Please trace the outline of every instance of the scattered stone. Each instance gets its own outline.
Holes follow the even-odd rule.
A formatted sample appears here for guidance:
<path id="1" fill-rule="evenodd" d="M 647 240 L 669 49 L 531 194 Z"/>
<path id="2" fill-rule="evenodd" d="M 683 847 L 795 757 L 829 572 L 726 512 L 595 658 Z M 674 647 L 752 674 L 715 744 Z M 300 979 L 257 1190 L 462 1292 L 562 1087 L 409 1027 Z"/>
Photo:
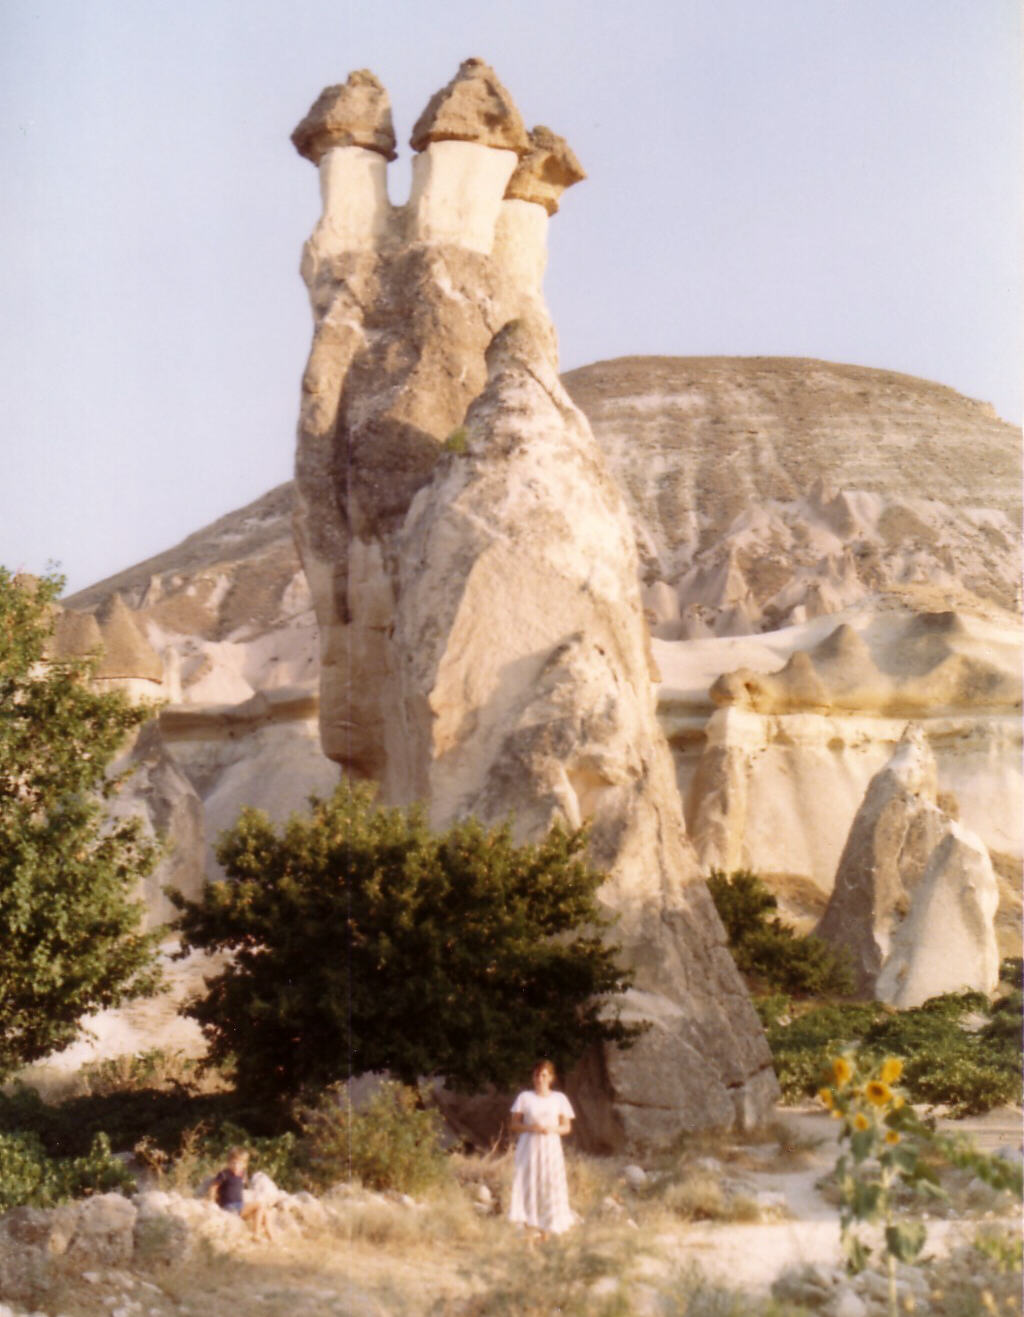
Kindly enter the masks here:
<path id="1" fill-rule="evenodd" d="M 869 1310 L 866 1302 L 854 1289 L 847 1287 L 840 1290 L 833 1301 L 831 1308 L 832 1317 L 866 1317 Z"/>
<path id="2" fill-rule="evenodd" d="M 633 1189 L 642 1189 L 648 1182 L 649 1177 L 643 1168 L 635 1164 L 630 1164 L 623 1167 L 622 1176 Z"/>

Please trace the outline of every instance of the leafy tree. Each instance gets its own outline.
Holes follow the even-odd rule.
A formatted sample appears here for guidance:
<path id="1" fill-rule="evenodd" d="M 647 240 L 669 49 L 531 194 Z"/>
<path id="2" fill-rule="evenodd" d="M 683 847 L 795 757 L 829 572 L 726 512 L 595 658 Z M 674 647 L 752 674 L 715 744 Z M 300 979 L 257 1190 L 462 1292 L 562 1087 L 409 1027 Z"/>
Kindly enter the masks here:
<path id="1" fill-rule="evenodd" d="M 47 659 L 46 651 L 54 626 L 53 602 L 64 583 L 60 577 L 16 578 L 0 567 L 0 1077 L 71 1043 L 79 1033 L 82 1016 L 154 990 L 153 937 L 139 932 L 141 907 L 133 898 L 135 883 L 154 865 L 158 848 L 142 835 L 138 819 L 112 821 L 102 805 L 119 786 L 106 772 L 128 733 L 148 716 L 148 710 L 131 706 L 123 693 L 96 693 L 87 682 L 95 661 Z"/>
<path id="2" fill-rule="evenodd" d="M 726 932 L 731 952 L 739 969 L 753 985 L 762 990 L 776 990 L 784 993 L 846 995 L 853 991 L 854 983 L 849 960 L 845 952 L 812 935 L 800 935 L 771 912 L 777 909 L 777 900 L 761 879 L 746 869 L 727 874 L 714 869 L 708 880 L 708 887 Z"/>
<path id="3" fill-rule="evenodd" d="M 372 786 L 343 783 L 329 801 L 313 798 L 310 816 L 293 815 L 280 836 L 263 813 L 247 809 L 217 847 L 229 880 L 206 885 L 198 903 L 174 894 L 184 948 L 230 953 L 230 961 L 187 1010 L 203 1026 L 212 1062 L 233 1066 L 240 1088 L 277 1097 L 370 1071 L 389 1070 L 404 1083 L 435 1074 L 464 1089 L 519 1082 L 539 1055 L 567 1065 L 599 1038 L 627 1045 L 639 1030 L 611 1016 L 602 997 L 621 992 L 632 981 L 600 934 L 608 925 L 594 898 L 603 876 L 584 862 L 585 835 L 555 827 L 539 844 L 515 846 L 508 825 L 489 830 L 469 819 L 438 835 L 428 830 L 421 811 L 376 808 Z"/>

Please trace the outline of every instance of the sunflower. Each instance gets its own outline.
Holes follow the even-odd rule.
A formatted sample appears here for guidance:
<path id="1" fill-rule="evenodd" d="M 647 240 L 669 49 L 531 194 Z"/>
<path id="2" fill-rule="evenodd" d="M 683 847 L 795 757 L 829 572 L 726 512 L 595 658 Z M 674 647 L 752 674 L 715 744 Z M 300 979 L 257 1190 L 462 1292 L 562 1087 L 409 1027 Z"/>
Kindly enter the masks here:
<path id="1" fill-rule="evenodd" d="M 885 1143 L 893 1145 L 898 1144 L 901 1140 L 900 1134 L 896 1131 L 891 1129 L 886 1132 L 885 1139 Z"/>
<path id="2" fill-rule="evenodd" d="M 827 1109 L 833 1109 L 834 1101 L 832 1092 L 830 1088 L 824 1087 L 819 1089 L 817 1095 L 819 1099 Z"/>
<path id="3" fill-rule="evenodd" d="M 836 1085 L 841 1088 L 847 1084 L 851 1078 L 853 1073 L 852 1066 L 847 1058 L 841 1056 L 835 1058 L 832 1063 L 833 1074 Z"/>
<path id="4" fill-rule="evenodd" d="M 865 1095 L 868 1101 L 874 1105 L 880 1107 L 891 1101 L 893 1094 L 888 1084 L 877 1080 L 867 1082 L 865 1089 Z"/>
<path id="5" fill-rule="evenodd" d="M 892 1084 L 899 1080 L 902 1074 L 903 1068 L 903 1061 L 896 1057 L 886 1057 L 883 1063 L 880 1074 L 880 1081 L 886 1084 Z"/>
<path id="6" fill-rule="evenodd" d="M 863 1131 L 869 1128 L 871 1122 L 863 1113 L 859 1112 L 854 1116 L 853 1123 L 854 1128 L 858 1131 Z"/>

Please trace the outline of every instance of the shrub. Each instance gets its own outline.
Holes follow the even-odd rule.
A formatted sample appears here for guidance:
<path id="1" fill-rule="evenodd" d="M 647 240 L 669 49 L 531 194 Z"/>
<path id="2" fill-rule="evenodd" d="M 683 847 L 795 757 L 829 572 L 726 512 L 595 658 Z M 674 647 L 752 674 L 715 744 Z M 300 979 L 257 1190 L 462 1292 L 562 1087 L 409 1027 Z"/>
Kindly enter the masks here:
<path id="1" fill-rule="evenodd" d="M 586 833 L 555 827 L 536 845 L 515 845 L 508 825 L 490 829 L 468 819 L 439 835 L 429 831 L 421 811 L 375 808 L 373 787 L 345 782 L 328 802 L 314 799 L 309 816 L 293 815 L 280 835 L 264 814 L 247 810 L 217 848 L 229 881 L 207 884 L 198 904 L 175 894 L 184 948 L 228 953 L 227 964 L 186 1011 L 200 1022 L 216 1063 L 233 1064 L 239 1089 L 270 1104 L 357 1074 L 387 1070 L 408 1084 L 422 1075 L 443 1075 L 455 1088 L 508 1087 L 545 1054 L 566 1070 L 595 1041 L 628 1045 L 641 1030 L 616 1018 L 613 1001 L 632 981 L 601 934 L 610 926 L 595 897 L 604 876 L 585 862 Z"/>
<path id="2" fill-rule="evenodd" d="M 30 1132 L 18 1133 L 0 1133 L 0 1212 L 22 1205 L 48 1207 L 90 1193 L 134 1189 L 134 1178 L 120 1160 L 112 1156 L 109 1141 L 104 1134 L 98 1134 L 86 1155 L 73 1158 L 50 1158 L 38 1136 Z"/>
<path id="3" fill-rule="evenodd" d="M 730 948 L 737 965 L 752 987 L 762 992 L 781 992 L 790 994 L 842 996 L 853 992 L 854 984 L 850 963 L 846 954 L 817 937 L 800 935 L 770 912 L 777 909 L 777 900 L 760 878 L 746 869 L 727 874 L 714 869 L 708 879 L 708 887 L 726 932 Z"/>
<path id="4" fill-rule="evenodd" d="M 821 1057 L 826 1054 L 858 1047 L 865 1064 L 890 1053 L 905 1060 L 903 1079 L 909 1098 L 918 1103 L 945 1104 L 955 1116 L 982 1112 L 1004 1103 L 1019 1101 L 1021 1066 L 1020 993 L 1013 994 L 992 1007 L 981 993 L 944 994 L 910 1010 L 895 1011 L 879 1003 L 827 1004 L 770 1022 L 765 1029 L 784 1097 L 791 1101 L 814 1094 L 820 1083 Z M 988 1022 L 974 1032 L 964 1027 L 965 1016 L 988 1016 Z"/>
<path id="5" fill-rule="evenodd" d="M 387 1080 L 362 1110 L 353 1109 L 345 1089 L 330 1089 L 315 1106 L 300 1112 L 303 1131 L 302 1162 L 315 1186 L 323 1189 L 341 1181 L 354 1179 L 371 1188 L 414 1193 L 439 1180 L 447 1172 L 447 1159 L 441 1144 L 442 1121 L 436 1110 L 423 1107 L 415 1089 Z"/>

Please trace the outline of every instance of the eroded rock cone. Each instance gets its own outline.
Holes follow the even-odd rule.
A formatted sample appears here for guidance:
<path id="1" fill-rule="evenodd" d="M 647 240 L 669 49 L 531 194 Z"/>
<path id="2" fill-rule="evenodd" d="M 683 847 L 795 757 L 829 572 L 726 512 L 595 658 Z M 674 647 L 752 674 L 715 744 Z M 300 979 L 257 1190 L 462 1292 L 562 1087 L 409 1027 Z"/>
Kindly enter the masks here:
<path id="1" fill-rule="evenodd" d="M 581 1099 L 582 1137 L 593 1148 L 663 1143 L 681 1130 L 759 1119 L 776 1092 L 768 1050 L 687 841 L 667 744 L 656 722 L 648 643 L 639 594 L 631 523 L 583 415 L 573 406 L 528 321 L 516 321 L 497 336 L 487 352 L 488 383 L 467 414 L 464 452 L 448 457 L 413 503 L 400 540 L 401 572 L 394 645 L 400 661 L 401 723 L 409 748 L 406 780 L 392 783 L 392 794 L 429 800 L 438 827 L 468 813 L 493 822 L 513 814 L 522 837 L 540 836 L 556 818 L 592 825 L 591 857 L 610 874 L 601 898 L 620 917 L 614 935 L 638 975 L 624 1014 L 653 1022 L 635 1049 L 592 1057 L 571 1082 Z"/>

